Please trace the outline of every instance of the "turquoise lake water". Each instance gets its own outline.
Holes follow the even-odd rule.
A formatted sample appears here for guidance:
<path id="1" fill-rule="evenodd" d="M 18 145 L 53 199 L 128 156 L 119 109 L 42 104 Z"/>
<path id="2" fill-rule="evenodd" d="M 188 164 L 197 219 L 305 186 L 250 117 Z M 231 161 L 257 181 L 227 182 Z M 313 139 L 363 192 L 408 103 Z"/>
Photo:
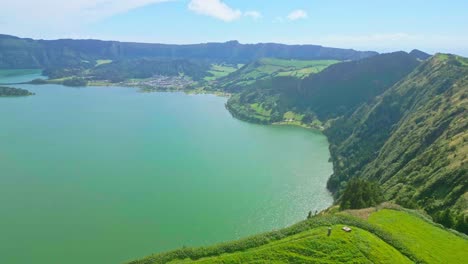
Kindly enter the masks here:
<path id="1" fill-rule="evenodd" d="M 140 93 L 137 89 L 121 87 L 98 87 L 72 88 L 59 85 L 14 85 L 35 92 L 35 96 L 12 98 L 0 98 L 0 193 L 1 209 L 0 263 L 121 263 L 153 253 L 185 246 L 200 246 L 242 237 L 287 226 L 304 219 L 309 211 L 324 209 L 332 203 L 332 198 L 324 186 L 332 171 L 326 137 L 320 133 L 298 127 L 254 125 L 234 119 L 224 107 L 226 98 L 209 95 L 188 95 L 181 93 Z M 0 82 L 24 81 L 39 76 L 30 73 L 29 76 L 11 76 L 0 78 Z"/>

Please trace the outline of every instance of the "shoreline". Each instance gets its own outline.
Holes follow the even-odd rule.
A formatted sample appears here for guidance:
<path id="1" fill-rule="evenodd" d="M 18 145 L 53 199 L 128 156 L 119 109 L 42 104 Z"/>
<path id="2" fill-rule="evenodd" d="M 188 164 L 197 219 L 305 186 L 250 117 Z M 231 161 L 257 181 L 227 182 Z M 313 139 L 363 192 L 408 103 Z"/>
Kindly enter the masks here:
<path id="1" fill-rule="evenodd" d="M 293 122 L 281 121 L 279 122 L 275 122 L 270 124 L 272 125 L 281 126 L 291 126 L 304 128 L 322 132 L 325 130 L 325 127 L 321 126 L 313 126 L 302 123 L 297 122 Z"/>

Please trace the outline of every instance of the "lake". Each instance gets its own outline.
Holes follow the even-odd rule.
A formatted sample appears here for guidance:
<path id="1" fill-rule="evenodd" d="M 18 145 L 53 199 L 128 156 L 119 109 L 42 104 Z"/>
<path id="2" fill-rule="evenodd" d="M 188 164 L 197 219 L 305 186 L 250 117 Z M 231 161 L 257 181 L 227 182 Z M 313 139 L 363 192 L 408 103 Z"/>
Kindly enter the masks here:
<path id="1" fill-rule="evenodd" d="M 325 186 L 328 178 L 332 173 L 327 140 L 321 133 L 299 127 L 254 125 L 234 119 L 224 107 L 226 98 L 209 95 L 188 95 L 181 93 L 140 93 L 136 88 L 114 87 L 71 88 L 58 85 L 14 85 L 35 92 L 35 96 L 16 98 L 0 98 L 0 192 L 1 210 L 0 263 L 121 263 L 157 252 L 184 246 L 200 246 L 234 239 L 287 226 L 306 218 L 308 211 L 321 210 L 331 205 L 332 199 Z M 31 79 L 38 76 L 28 72 L 28 76 L 6 76 L 0 82 Z"/>

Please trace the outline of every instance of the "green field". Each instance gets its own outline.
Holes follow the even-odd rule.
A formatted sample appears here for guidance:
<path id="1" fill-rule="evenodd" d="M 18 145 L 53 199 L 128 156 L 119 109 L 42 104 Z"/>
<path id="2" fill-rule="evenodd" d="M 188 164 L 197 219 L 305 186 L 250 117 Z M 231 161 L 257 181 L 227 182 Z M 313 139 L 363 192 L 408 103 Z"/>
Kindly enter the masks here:
<path id="1" fill-rule="evenodd" d="M 294 76 L 299 78 L 303 78 L 313 73 L 317 73 L 321 71 L 331 65 L 340 62 L 335 60 L 289 60 L 270 58 L 264 58 L 254 63 L 256 67 L 245 73 L 244 79 L 249 79 L 253 78 L 257 80 L 266 75 L 271 76 Z"/>
<path id="2" fill-rule="evenodd" d="M 277 76 L 290 76 L 302 79 L 312 74 L 320 72 L 329 66 L 341 62 L 336 60 L 291 60 L 271 58 L 263 58 L 248 64 L 236 71 L 222 78 L 223 83 L 223 87 L 244 87 L 252 84 L 260 80 Z"/>
<path id="3" fill-rule="evenodd" d="M 341 213 L 329 211 L 287 228 L 255 236 L 241 240 L 208 247 L 196 248 L 185 248 L 170 252 L 155 255 L 130 263 L 137 264 L 170 263 L 415 263 L 463 263 L 468 257 L 468 238 L 464 235 L 440 227 L 418 212 L 400 208 L 392 205 L 385 205 L 379 209 L 373 208 L 361 210 L 345 211 Z M 348 233 L 340 229 L 345 225 L 351 227 L 352 231 Z M 328 227 L 332 228 L 331 236 L 327 236 Z"/>
<path id="4" fill-rule="evenodd" d="M 212 74 L 212 76 L 208 76 L 203 79 L 207 81 L 212 81 L 222 77 L 226 76 L 231 73 L 235 71 L 239 68 L 243 66 L 242 64 L 236 65 L 236 67 L 231 65 L 225 65 L 213 64 L 208 72 L 211 74 Z"/>
<path id="5" fill-rule="evenodd" d="M 372 214 L 369 219 L 369 222 L 393 234 L 394 237 L 406 245 L 412 253 L 422 260 L 428 263 L 462 263 L 466 261 L 468 257 L 468 239 L 464 239 L 457 235 L 437 227 L 432 223 L 426 221 L 416 215 L 406 213 L 401 211 L 389 210 L 382 210 Z"/>
<path id="6" fill-rule="evenodd" d="M 250 106 L 253 111 L 255 111 L 256 115 L 263 118 L 268 118 L 270 116 L 271 112 L 271 110 L 267 110 L 262 107 L 262 106 L 257 103 L 253 104 L 250 105 Z"/>
<path id="7" fill-rule="evenodd" d="M 107 59 L 99 59 L 101 60 L 96 60 L 95 67 L 106 64 L 112 63 L 113 60 Z"/>
<path id="8" fill-rule="evenodd" d="M 308 61 L 288 60 L 289 63 L 285 63 L 279 62 L 280 65 L 284 65 L 289 68 L 294 68 L 290 70 L 280 71 L 276 73 L 276 76 L 290 76 L 303 79 L 313 73 L 318 73 L 320 72 L 329 66 L 341 62 L 334 60 L 316 60 Z M 276 60 L 271 63 L 278 63 Z"/>
<path id="9" fill-rule="evenodd" d="M 327 227 L 316 228 L 260 247 L 247 250 L 243 252 L 223 255 L 196 261 L 175 261 L 171 263 L 278 263 L 312 263 L 316 262 L 325 263 L 350 262 L 355 263 L 411 263 L 411 261 L 394 248 L 369 232 L 359 228 L 353 227 L 352 233 L 347 233 L 341 230 L 344 225 L 332 225 L 332 235 L 327 236 Z"/>

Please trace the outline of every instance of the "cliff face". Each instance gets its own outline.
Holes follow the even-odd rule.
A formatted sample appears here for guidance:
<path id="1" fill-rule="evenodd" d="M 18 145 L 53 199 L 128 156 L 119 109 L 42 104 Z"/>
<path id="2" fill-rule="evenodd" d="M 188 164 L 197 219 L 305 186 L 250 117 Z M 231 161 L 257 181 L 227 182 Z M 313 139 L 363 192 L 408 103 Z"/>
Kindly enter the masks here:
<path id="1" fill-rule="evenodd" d="M 389 89 L 372 103 L 362 105 L 349 119 L 339 118 L 326 132 L 331 142 L 331 151 L 334 158 L 335 172 L 328 184 L 330 189 L 339 191 L 345 181 L 353 177 L 360 177 L 378 181 L 382 186 L 388 199 L 393 199 L 406 206 L 420 206 L 432 214 L 443 208 L 451 207 L 458 210 L 466 210 L 468 205 L 462 201 L 467 192 L 468 184 L 468 60 L 457 56 L 440 54 L 433 57 L 414 70 L 411 74 Z"/>

